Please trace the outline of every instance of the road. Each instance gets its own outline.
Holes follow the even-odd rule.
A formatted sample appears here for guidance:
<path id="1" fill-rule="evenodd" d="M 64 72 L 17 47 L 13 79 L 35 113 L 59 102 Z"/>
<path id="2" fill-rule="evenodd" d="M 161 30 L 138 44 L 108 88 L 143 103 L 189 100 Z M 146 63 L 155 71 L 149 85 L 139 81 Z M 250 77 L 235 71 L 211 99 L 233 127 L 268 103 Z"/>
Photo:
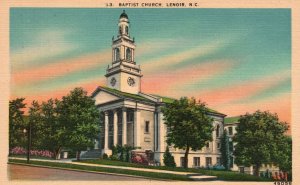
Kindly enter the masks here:
<path id="1" fill-rule="evenodd" d="M 149 179 L 138 178 L 115 175 L 102 174 L 83 172 L 64 170 L 37 167 L 26 166 L 22 165 L 8 164 L 8 176 L 10 180 L 88 180 L 95 181 L 99 180 L 104 181 L 153 181 Z"/>

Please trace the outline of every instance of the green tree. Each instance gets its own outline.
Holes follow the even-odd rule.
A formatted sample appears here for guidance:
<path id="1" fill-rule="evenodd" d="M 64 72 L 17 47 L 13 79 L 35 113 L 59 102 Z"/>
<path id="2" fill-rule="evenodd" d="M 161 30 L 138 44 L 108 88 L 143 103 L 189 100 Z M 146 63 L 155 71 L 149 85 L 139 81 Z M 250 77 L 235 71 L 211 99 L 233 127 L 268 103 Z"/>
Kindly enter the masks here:
<path id="1" fill-rule="evenodd" d="M 41 135 L 42 143 L 43 147 L 48 150 L 53 152 L 54 154 L 54 158 L 57 159 L 63 145 L 64 145 L 64 141 L 63 136 L 65 134 L 64 131 L 63 126 L 64 128 L 63 122 L 59 122 L 58 119 L 59 115 L 58 113 L 57 106 L 59 105 L 60 101 L 56 99 L 55 100 L 51 99 L 50 98 L 47 102 L 43 102 L 41 106 L 41 119 L 43 126 L 43 134 Z"/>
<path id="2" fill-rule="evenodd" d="M 16 99 L 9 101 L 9 147 L 10 149 L 17 146 L 23 146 L 25 138 L 26 138 L 24 135 L 23 130 L 26 126 L 25 125 L 24 117 L 24 113 L 23 109 L 27 106 L 26 105 L 24 102 L 25 98 L 16 98 Z"/>
<path id="3" fill-rule="evenodd" d="M 184 167 L 187 168 L 188 166 L 188 155 L 191 148 L 194 151 L 198 150 L 205 146 L 207 142 L 212 140 L 212 135 L 213 127 L 212 123 L 213 119 L 208 116 L 208 110 L 203 102 L 198 102 L 193 98 L 189 99 L 186 97 L 184 97 L 171 103 L 167 104 L 162 109 L 164 116 L 165 123 L 168 129 L 167 137 L 167 141 L 168 145 L 172 145 L 176 148 L 185 150 L 185 158 Z"/>
<path id="4" fill-rule="evenodd" d="M 292 167 L 292 138 L 289 136 L 285 136 L 278 144 L 278 151 L 274 157 L 274 159 L 276 162 L 276 163 L 280 169 L 281 170 L 285 172 L 287 172 L 291 173 Z"/>
<path id="5" fill-rule="evenodd" d="M 231 152 L 229 148 L 230 148 L 229 145 L 229 138 L 227 132 L 227 130 L 224 130 L 224 133 L 221 139 L 221 152 L 222 160 L 222 164 L 225 168 L 226 170 L 230 170 L 230 161 L 231 163 L 230 158 Z"/>
<path id="6" fill-rule="evenodd" d="M 167 145 L 166 150 L 163 157 L 164 157 L 163 160 L 163 161 L 165 165 L 165 166 L 170 167 L 176 167 L 176 164 L 174 158 L 170 152 L 169 153 L 169 148 Z"/>
<path id="7" fill-rule="evenodd" d="M 61 103 L 59 103 L 58 108 L 59 117 L 58 120 L 60 122 L 64 125 L 61 131 L 63 133 L 62 137 L 65 143 L 65 146 L 77 152 L 77 159 L 80 160 L 80 152 L 88 147 L 93 147 L 96 139 L 100 131 L 100 121 L 102 120 L 100 117 L 100 113 L 95 105 L 95 101 L 91 97 L 87 96 L 87 92 L 80 88 L 76 88 L 71 91 L 69 95 L 63 97 Z"/>
<path id="8" fill-rule="evenodd" d="M 31 134 L 31 145 L 32 149 L 44 149 L 42 141 L 44 136 L 43 135 L 43 127 L 41 113 L 41 105 L 38 103 L 39 102 L 34 100 L 29 108 L 28 115 L 28 127 L 30 124 L 31 131 L 32 132 L 27 134 Z"/>
<path id="9" fill-rule="evenodd" d="M 287 123 L 279 121 L 277 114 L 273 114 L 266 111 L 256 111 L 255 113 L 251 114 L 248 113 L 240 117 L 238 126 L 236 127 L 237 133 L 234 138 L 234 142 L 236 142 L 234 153 L 236 157 L 235 161 L 238 165 L 242 165 L 246 166 L 255 165 L 255 175 L 259 177 L 259 170 L 262 164 L 269 163 L 274 163 L 276 164 L 278 156 L 282 149 L 279 144 L 285 137 L 285 133 L 288 129 Z"/>

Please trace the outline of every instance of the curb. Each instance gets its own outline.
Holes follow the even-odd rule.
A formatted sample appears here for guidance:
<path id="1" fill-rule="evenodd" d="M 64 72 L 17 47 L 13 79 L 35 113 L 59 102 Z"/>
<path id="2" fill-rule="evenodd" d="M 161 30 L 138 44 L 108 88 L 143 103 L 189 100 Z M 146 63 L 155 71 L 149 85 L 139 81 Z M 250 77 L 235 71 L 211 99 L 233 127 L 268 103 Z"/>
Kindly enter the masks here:
<path id="1" fill-rule="evenodd" d="M 70 171 L 83 172 L 97 174 L 114 175 L 128 177 L 140 178 L 141 179 L 149 180 L 166 181 L 177 181 L 179 180 L 163 179 L 157 178 L 153 178 L 141 176 L 130 175 L 117 173 L 104 172 L 94 171 L 84 170 L 68 168 L 55 167 L 49 166 L 40 165 L 30 164 L 14 162 L 8 162 L 8 164 L 22 165 L 25 166 L 38 167 L 52 169 L 66 170 Z"/>

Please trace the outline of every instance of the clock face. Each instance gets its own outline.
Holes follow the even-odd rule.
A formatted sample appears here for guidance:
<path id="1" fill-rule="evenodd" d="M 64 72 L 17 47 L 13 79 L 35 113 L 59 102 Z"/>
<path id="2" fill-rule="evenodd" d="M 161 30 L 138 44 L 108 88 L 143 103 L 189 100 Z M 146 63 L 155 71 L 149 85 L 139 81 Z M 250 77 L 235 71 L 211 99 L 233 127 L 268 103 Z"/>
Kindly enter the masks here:
<path id="1" fill-rule="evenodd" d="M 110 80 L 110 84 L 113 86 L 115 86 L 116 82 L 116 79 L 114 77 Z"/>
<path id="2" fill-rule="evenodd" d="M 135 82 L 134 78 L 130 77 L 127 79 L 127 81 L 129 86 L 134 86 Z"/>

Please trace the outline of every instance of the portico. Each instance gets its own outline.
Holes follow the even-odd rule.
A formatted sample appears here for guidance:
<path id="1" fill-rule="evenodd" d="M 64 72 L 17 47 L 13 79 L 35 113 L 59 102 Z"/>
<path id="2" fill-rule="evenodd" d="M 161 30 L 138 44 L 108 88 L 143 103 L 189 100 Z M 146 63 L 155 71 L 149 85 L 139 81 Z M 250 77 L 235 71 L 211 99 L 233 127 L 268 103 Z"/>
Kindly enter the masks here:
<path id="1" fill-rule="evenodd" d="M 139 111 L 132 108 L 120 107 L 113 109 L 104 111 L 104 128 L 101 135 L 100 141 L 102 142 L 100 146 L 103 153 L 110 155 L 111 153 L 112 146 L 120 145 L 122 146 L 126 145 L 134 147 L 139 147 L 140 140 L 137 136 L 139 135 L 140 129 L 133 129 L 140 126 Z"/>

